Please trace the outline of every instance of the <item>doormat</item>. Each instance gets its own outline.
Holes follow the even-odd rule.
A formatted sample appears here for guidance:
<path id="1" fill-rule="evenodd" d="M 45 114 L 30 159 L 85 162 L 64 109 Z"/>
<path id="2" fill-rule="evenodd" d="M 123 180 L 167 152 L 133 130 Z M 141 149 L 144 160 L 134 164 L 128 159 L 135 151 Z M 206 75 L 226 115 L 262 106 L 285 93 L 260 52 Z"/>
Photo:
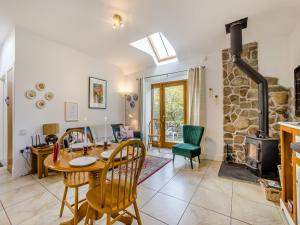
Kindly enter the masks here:
<path id="1" fill-rule="evenodd" d="M 228 163 L 222 162 L 218 175 L 218 176 L 222 177 L 233 178 L 245 181 L 256 182 L 254 183 L 258 182 L 259 177 L 258 177 L 255 175 L 243 165 L 241 164 L 232 163 Z"/>

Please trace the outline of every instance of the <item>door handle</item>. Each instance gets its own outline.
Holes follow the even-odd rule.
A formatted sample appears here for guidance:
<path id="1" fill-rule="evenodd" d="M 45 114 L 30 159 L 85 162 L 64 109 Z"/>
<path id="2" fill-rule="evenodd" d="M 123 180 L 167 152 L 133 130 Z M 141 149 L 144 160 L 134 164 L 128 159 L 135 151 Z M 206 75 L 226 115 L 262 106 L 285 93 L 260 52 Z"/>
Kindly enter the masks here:
<path id="1" fill-rule="evenodd" d="M 8 107 L 9 105 L 9 97 L 8 96 L 5 98 L 5 102 Z"/>

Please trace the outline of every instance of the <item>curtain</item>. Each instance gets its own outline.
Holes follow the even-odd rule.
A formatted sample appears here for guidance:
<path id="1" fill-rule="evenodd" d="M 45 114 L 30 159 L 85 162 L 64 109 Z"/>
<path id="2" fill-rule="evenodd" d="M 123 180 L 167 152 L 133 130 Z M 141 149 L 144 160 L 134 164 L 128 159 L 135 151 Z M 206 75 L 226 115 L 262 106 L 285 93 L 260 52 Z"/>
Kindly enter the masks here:
<path id="1" fill-rule="evenodd" d="M 205 69 L 204 67 L 198 68 L 200 67 L 195 67 L 197 68 L 193 68 L 189 69 L 188 74 L 188 90 L 189 94 L 188 115 L 188 123 L 192 125 L 200 125 L 205 126 L 206 117 L 205 100 Z"/>

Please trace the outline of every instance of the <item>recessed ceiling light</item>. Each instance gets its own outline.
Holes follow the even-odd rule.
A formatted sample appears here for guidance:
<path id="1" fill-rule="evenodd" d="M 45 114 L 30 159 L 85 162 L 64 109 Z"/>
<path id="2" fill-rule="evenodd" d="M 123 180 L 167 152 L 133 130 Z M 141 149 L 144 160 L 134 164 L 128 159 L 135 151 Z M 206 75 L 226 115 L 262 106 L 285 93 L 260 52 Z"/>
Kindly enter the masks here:
<path id="1" fill-rule="evenodd" d="M 117 14 L 114 14 L 113 17 L 113 28 L 115 29 L 119 28 L 123 28 L 124 26 L 123 20 L 121 16 Z"/>

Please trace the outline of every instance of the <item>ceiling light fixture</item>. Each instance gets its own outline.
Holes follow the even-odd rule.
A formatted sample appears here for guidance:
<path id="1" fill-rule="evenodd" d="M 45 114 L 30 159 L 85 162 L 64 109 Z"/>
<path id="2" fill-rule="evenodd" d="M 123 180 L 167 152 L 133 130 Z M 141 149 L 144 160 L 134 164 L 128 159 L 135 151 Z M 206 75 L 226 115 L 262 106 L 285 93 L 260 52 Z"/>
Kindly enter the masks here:
<path id="1" fill-rule="evenodd" d="M 117 14 L 114 14 L 113 17 L 113 28 L 115 29 L 119 28 L 123 28 L 124 26 L 123 20 L 121 16 Z"/>

